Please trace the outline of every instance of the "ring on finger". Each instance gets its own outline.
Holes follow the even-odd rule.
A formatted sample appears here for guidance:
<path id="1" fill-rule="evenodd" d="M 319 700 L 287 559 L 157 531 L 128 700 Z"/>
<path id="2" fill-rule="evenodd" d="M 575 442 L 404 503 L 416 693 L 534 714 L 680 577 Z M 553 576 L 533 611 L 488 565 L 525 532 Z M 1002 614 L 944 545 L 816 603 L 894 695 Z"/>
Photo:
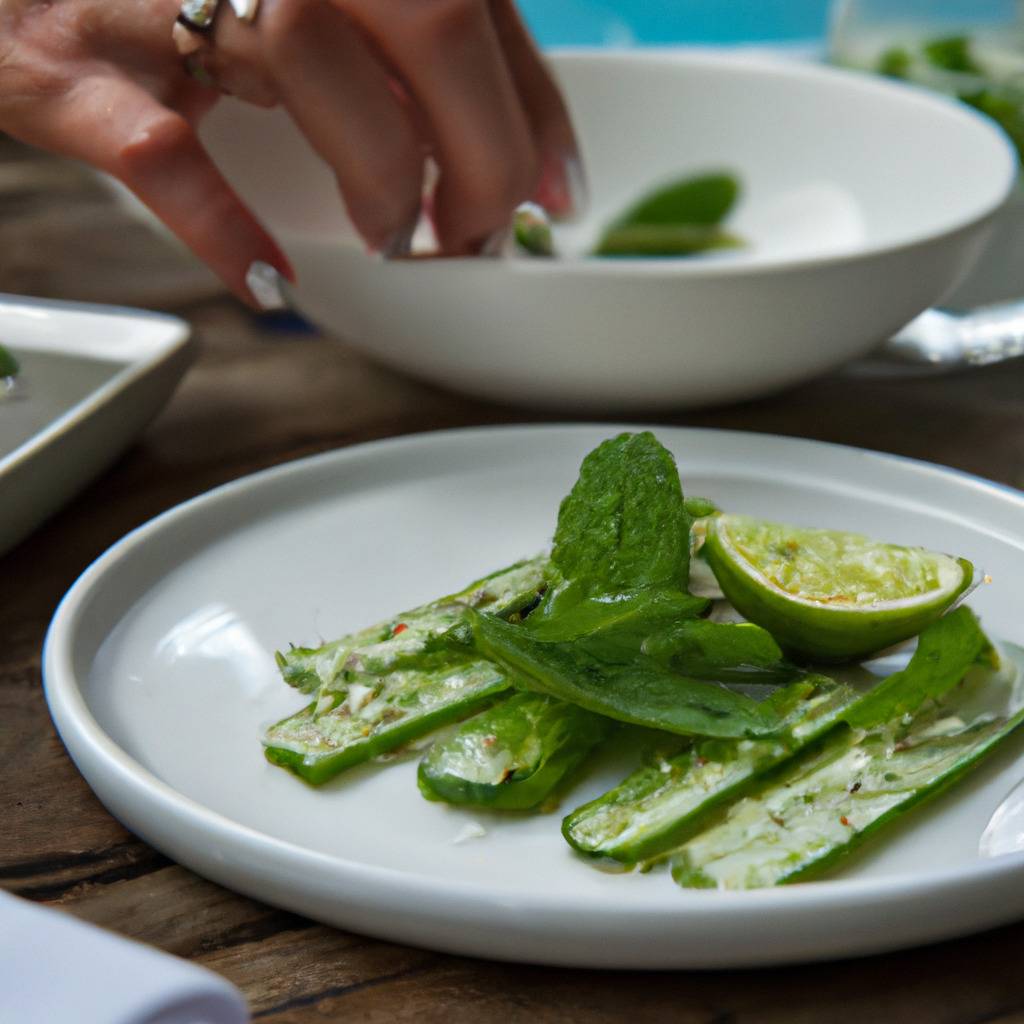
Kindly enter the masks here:
<path id="1" fill-rule="evenodd" d="M 172 29 L 172 39 L 185 64 L 186 71 L 201 84 L 212 87 L 219 87 L 206 59 L 213 51 L 212 35 L 221 0 L 182 0 L 181 6 Z M 259 0 L 228 0 L 236 16 L 241 22 L 249 24 L 255 21 L 259 7 Z"/>

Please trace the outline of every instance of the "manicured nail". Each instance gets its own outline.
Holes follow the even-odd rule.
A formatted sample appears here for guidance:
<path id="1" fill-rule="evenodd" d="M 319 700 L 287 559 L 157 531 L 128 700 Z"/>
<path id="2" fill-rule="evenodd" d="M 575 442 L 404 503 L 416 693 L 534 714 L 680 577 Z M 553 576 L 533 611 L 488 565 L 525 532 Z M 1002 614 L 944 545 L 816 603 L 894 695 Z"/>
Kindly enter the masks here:
<path id="1" fill-rule="evenodd" d="M 258 260 L 251 263 L 246 274 L 245 281 L 250 294 L 261 309 L 268 312 L 285 309 L 287 305 L 281 286 L 281 275 L 278 270 L 266 262 Z"/>
<path id="2" fill-rule="evenodd" d="M 539 182 L 534 194 L 535 201 L 551 216 L 558 219 L 579 215 L 585 210 L 588 200 L 588 189 L 582 163 L 577 153 L 571 151 L 563 154 L 549 153 L 545 158 Z"/>
<path id="3" fill-rule="evenodd" d="M 571 208 L 571 214 L 578 216 L 585 211 L 589 203 L 589 188 L 584 168 L 578 153 L 574 152 L 566 156 L 564 164 L 567 187 Z"/>
<path id="4" fill-rule="evenodd" d="M 500 257 L 503 253 L 507 242 L 510 236 L 509 227 L 503 227 L 492 234 L 479 243 L 476 249 L 477 255 L 486 258 L 495 258 Z"/>
<path id="5" fill-rule="evenodd" d="M 411 252 L 413 236 L 418 222 L 403 228 L 394 233 L 380 249 L 380 255 L 386 260 L 402 259 L 408 257 Z"/>

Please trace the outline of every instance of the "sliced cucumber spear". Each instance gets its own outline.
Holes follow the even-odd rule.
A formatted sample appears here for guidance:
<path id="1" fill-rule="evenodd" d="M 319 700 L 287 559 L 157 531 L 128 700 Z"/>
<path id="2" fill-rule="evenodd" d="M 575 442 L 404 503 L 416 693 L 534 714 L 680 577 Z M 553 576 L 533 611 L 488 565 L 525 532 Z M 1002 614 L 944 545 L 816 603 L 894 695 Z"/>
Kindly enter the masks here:
<path id="1" fill-rule="evenodd" d="M 304 709 L 270 727 L 263 738 L 267 760 L 288 768 L 311 783 L 321 784 L 342 770 L 396 748 L 432 730 L 478 711 L 510 685 L 501 669 L 470 651 L 446 644 L 443 636 L 475 608 L 487 615 L 511 617 L 536 602 L 545 582 L 546 558 L 523 562 L 477 581 L 459 593 L 408 612 L 320 648 L 295 648 L 277 657 L 284 679 L 302 691 L 317 695 Z"/>
<path id="2" fill-rule="evenodd" d="M 613 722 L 576 706 L 541 695 L 519 692 L 463 723 L 450 739 L 434 744 L 419 766 L 418 780 L 421 792 L 429 799 L 503 810 L 526 810 L 543 804 L 612 730 Z"/>
<path id="3" fill-rule="evenodd" d="M 743 794 L 763 773 L 790 757 L 808 739 L 830 729 L 855 692 L 824 677 L 812 677 L 789 685 L 776 696 L 785 700 L 791 693 L 799 702 L 780 733 L 767 738 L 689 742 L 668 754 L 658 753 L 616 787 L 575 810 L 563 820 L 562 831 L 567 841 L 581 853 L 629 864 L 649 860 L 673 848 L 705 822 L 709 813 Z"/>
<path id="4" fill-rule="evenodd" d="M 683 887 L 747 889 L 797 881 L 820 873 L 855 850 L 863 841 L 917 805 L 947 789 L 1024 721 L 1019 693 L 1005 692 L 1019 688 L 1003 680 L 1007 706 L 999 715 L 977 707 L 981 689 L 992 695 L 992 672 L 981 673 L 977 688 L 968 680 L 936 705 L 926 705 L 907 726 L 902 720 L 878 726 L 866 734 L 850 729 L 839 731 L 795 761 L 768 788 L 733 805 L 722 822 L 692 838 L 671 859 L 672 877 Z"/>
<path id="5" fill-rule="evenodd" d="M 380 677 L 353 673 L 340 690 L 330 690 L 301 711 L 270 727 L 264 738 L 266 758 L 273 763 L 290 769 L 310 783 L 321 784 L 345 769 L 392 750 L 431 731 L 477 711 L 507 689 L 509 684 L 500 671 L 490 662 L 467 659 L 449 660 L 435 668 L 418 667 L 394 670 Z"/>
<path id="6" fill-rule="evenodd" d="M 975 663 L 989 659 L 991 648 L 973 613 L 964 606 L 934 623 L 921 634 L 917 650 L 905 669 L 884 679 L 865 694 L 822 677 L 814 677 L 815 691 L 792 711 L 783 729 L 771 737 L 699 744 L 640 768 L 618 786 L 568 815 L 563 824 L 563 836 L 580 852 L 632 864 L 664 853 L 708 823 L 708 815 L 755 788 L 769 771 L 825 735 L 843 720 L 865 730 L 913 713 L 927 700 L 938 698 L 955 686 Z"/>

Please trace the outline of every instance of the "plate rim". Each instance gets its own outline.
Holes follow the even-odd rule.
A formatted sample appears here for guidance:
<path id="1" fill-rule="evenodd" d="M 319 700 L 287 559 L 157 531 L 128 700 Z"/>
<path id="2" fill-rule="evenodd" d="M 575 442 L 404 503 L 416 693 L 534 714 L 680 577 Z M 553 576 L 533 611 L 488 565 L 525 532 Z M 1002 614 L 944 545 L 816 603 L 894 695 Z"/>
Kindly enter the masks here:
<path id="1" fill-rule="evenodd" d="M 386 438 L 302 457 L 229 481 L 170 508 L 126 534 L 84 570 L 58 605 L 46 634 L 43 651 L 43 687 L 49 710 L 61 739 L 92 789 L 101 789 L 82 764 L 107 773 L 105 782 L 179 819 L 183 816 L 206 838 L 241 852 L 270 850 L 270 868 L 312 869 L 321 875 L 395 897 L 422 895 L 425 888 L 462 904 L 505 908 L 513 900 L 518 912 L 581 917 L 589 910 L 603 919 L 638 915 L 653 924 L 675 923 L 688 913 L 708 913 L 718 920 L 776 911 L 798 913 L 813 907 L 819 913 L 846 908 L 850 902 L 914 902 L 950 887 L 987 887 L 1024 875 L 1024 854 L 1010 855 L 900 877 L 831 879 L 751 892 L 682 892 L 656 905 L 631 893 L 591 909 L 587 896 L 575 892 L 528 897 L 522 891 L 491 883 L 446 879 L 397 868 L 383 867 L 324 853 L 267 834 L 214 810 L 163 781 L 124 750 L 94 718 L 73 667 L 75 633 L 90 596 L 108 570 L 170 524 L 269 481 L 298 472 L 316 472 L 320 467 L 352 461 L 388 450 L 467 440 L 479 442 L 499 434 L 557 432 L 562 434 L 651 429 L 686 435 L 700 434 L 832 449 L 943 476 L 981 489 L 1024 510 L 1024 491 L 967 472 L 918 459 L 811 439 L 736 430 L 596 422 L 455 428 Z M 259 896 L 250 886 L 229 886 Z M 140 835 L 157 848 L 168 845 Z M 1004 920 L 1014 919 L 1020 912 L 1012 909 Z M 947 934 L 962 934 L 964 929 L 951 928 Z M 735 963 L 770 962 L 739 959 Z M 870 948 L 886 948 L 882 940 Z M 217 872 L 199 869 L 212 878 Z"/>

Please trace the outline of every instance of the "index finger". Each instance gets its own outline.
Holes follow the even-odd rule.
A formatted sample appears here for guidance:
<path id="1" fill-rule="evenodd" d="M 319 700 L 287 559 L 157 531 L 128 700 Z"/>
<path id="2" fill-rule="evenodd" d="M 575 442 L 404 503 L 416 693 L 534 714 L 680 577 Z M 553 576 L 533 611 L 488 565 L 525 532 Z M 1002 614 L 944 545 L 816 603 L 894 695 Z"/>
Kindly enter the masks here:
<path id="1" fill-rule="evenodd" d="M 373 39 L 424 115 L 440 176 L 433 204 L 434 224 L 444 252 L 451 254 L 478 252 L 492 235 L 507 228 L 513 208 L 532 193 L 538 176 L 539 156 L 532 130 L 486 0 L 334 0 Z"/>
<path id="2" fill-rule="evenodd" d="M 533 197 L 551 216 L 562 217 L 580 213 L 586 205 L 586 180 L 579 147 L 567 105 L 557 84 L 512 0 L 490 0 L 491 14 L 510 69 L 537 142 L 541 157 L 540 177 Z"/>

